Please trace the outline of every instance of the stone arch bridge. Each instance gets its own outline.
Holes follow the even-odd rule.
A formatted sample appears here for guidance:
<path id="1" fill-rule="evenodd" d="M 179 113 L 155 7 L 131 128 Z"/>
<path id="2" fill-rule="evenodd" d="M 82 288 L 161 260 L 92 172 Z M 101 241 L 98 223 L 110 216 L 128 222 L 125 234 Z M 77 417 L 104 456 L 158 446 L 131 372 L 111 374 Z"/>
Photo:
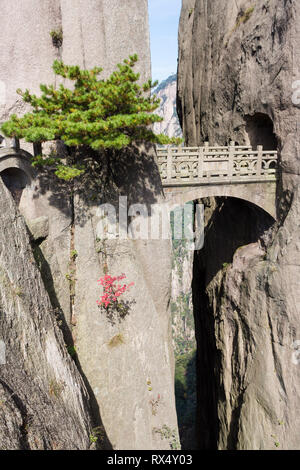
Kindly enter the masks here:
<path id="1" fill-rule="evenodd" d="M 169 205 L 177 204 L 182 205 L 187 202 L 201 198 L 223 196 L 239 198 L 255 204 L 276 219 L 276 189 L 278 162 L 277 151 L 264 151 L 262 146 L 258 146 L 256 150 L 246 146 L 233 146 L 223 147 L 219 146 L 211 147 L 207 143 L 202 147 L 157 147 L 158 164 L 166 198 Z M 14 169 L 24 174 L 23 180 L 19 183 L 22 187 L 30 185 L 35 175 L 34 170 L 30 163 L 31 154 L 19 148 L 18 141 L 3 142 L 0 146 L 0 175 L 4 175 L 5 171 Z M 14 178 L 14 174 L 7 175 L 8 178 Z"/>
<path id="2" fill-rule="evenodd" d="M 0 174 L 9 169 L 18 169 L 24 172 L 29 182 L 34 178 L 35 172 L 30 162 L 31 158 L 31 154 L 21 149 L 11 148 L 0 148 Z"/>
<path id="3" fill-rule="evenodd" d="M 0 149 L 0 176 L 7 187 L 11 192 L 16 202 L 19 204 L 22 194 L 24 188 L 32 185 L 36 175 L 35 171 L 31 163 L 31 154 L 24 150 L 20 149 L 18 139 L 3 139 L 1 136 Z"/>
<path id="4" fill-rule="evenodd" d="M 277 151 L 264 151 L 262 146 L 258 146 L 256 150 L 246 146 L 235 146 L 233 142 L 227 147 L 216 146 L 211 148 L 207 142 L 203 147 L 157 147 L 158 164 L 161 176 L 166 199 L 169 205 L 177 204 L 182 205 L 186 202 L 207 197 L 225 196 L 239 198 L 255 204 L 276 219 L 276 189 L 278 162 Z"/>

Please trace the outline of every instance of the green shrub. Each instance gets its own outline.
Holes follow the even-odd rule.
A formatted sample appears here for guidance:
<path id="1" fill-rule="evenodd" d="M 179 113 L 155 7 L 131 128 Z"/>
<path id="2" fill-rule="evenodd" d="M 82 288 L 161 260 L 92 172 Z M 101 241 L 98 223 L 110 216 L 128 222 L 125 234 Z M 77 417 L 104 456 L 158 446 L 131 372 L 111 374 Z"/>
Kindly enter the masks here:
<path id="1" fill-rule="evenodd" d="M 50 33 L 50 35 L 52 39 L 53 45 L 58 48 L 59 48 L 62 46 L 63 40 L 63 32 L 62 28 L 57 29 L 59 30 L 52 30 Z"/>

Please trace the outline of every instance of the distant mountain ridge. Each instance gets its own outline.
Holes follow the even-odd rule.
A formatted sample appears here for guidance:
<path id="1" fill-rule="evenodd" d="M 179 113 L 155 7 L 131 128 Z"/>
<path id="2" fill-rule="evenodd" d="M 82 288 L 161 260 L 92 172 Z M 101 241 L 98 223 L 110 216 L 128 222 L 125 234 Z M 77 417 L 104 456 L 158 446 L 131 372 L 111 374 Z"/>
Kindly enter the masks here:
<path id="1" fill-rule="evenodd" d="M 158 97 L 161 101 L 160 106 L 156 113 L 165 119 L 161 122 L 154 124 L 154 133 L 162 133 L 167 135 L 170 137 L 182 137 L 182 131 L 180 126 L 176 108 L 176 107 L 177 74 L 171 75 L 165 80 L 160 83 L 154 91 L 154 92 Z"/>

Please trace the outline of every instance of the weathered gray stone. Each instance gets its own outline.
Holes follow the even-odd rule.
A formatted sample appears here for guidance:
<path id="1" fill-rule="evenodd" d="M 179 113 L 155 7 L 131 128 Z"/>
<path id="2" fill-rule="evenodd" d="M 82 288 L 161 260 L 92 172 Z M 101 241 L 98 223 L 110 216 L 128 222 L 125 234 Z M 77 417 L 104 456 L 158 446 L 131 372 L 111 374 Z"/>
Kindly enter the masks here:
<path id="1" fill-rule="evenodd" d="M 144 203 L 150 210 L 150 205 L 163 200 L 161 183 L 153 152 L 144 149 L 139 153 L 127 151 L 118 155 L 118 162 L 112 166 L 118 181 L 109 181 L 105 187 L 104 177 L 100 187 L 78 194 L 75 200 L 75 248 L 78 255 L 76 259 L 74 316 L 76 325 L 73 334 L 81 366 L 91 386 L 98 405 L 103 423 L 113 448 L 124 449 L 169 449 L 173 446 L 179 447 L 174 394 L 174 363 L 171 336 L 171 318 L 169 309 L 171 261 L 169 240 L 108 240 L 104 243 L 97 241 L 97 225 L 100 220 L 97 210 L 99 204 L 108 202 L 118 207 L 118 196 L 126 194 L 128 198 L 128 207 L 135 203 Z M 122 319 L 116 314 L 115 323 L 95 303 L 100 297 L 101 291 L 97 284 L 97 279 L 104 275 L 104 265 L 112 276 L 126 273 L 128 283 L 135 282 L 126 298 L 130 303 L 128 314 Z M 173 438 L 162 438 L 160 433 L 165 425 L 174 434 Z M 153 404 L 158 398 L 158 406 Z"/>
<path id="2" fill-rule="evenodd" d="M 35 241 L 41 239 L 46 239 L 49 233 L 49 220 L 47 216 L 42 216 L 35 219 L 33 219 L 29 220 L 27 224 L 32 236 Z"/>
<path id="3" fill-rule="evenodd" d="M 89 414 L 88 396 L 83 381 L 66 349 L 61 332 L 56 323 L 56 319 L 50 301 L 35 263 L 23 217 L 17 211 L 11 196 L 0 179 L 0 340 L 5 344 L 5 359 L 0 366 L 0 449 L 88 449 L 90 445 L 89 436 L 91 425 Z"/>
<path id="4" fill-rule="evenodd" d="M 220 8 L 220 2 L 213 0 L 184 0 L 181 17 L 179 37 L 180 53 L 178 80 L 178 101 L 185 137 L 188 143 L 199 145 L 205 140 L 224 145 L 231 139 L 241 144 L 249 144 L 250 139 L 274 139 L 266 127 L 262 133 L 257 126 L 253 136 L 253 122 L 260 120 L 262 114 L 272 120 L 280 154 L 281 165 L 280 180 L 277 187 L 277 214 L 279 221 L 271 233 L 258 240 L 263 232 L 247 233 L 258 221 L 258 214 L 253 213 L 244 223 L 244 233 L 237 219 L 234 231 L 233 217 L 240 216 L 240 221 L 249 210 L 249 206 L 236 207 L 237 201 L 228 199 L 225 208 L 218 204 L 207 229 L 206 247 L 196 260 L 195 267 L 194 300 L 196 304 L 196 322 L 201 388 L 198 420 L 199 446 L 207 448 L 268 449 L 299 449 L 299 416 L 300 398 L 298 385 L 300 370 L 294 359 L 299 338 L 299 291 L 300 265 L 298 257 L 299 247 L 299 153 L 300 148 L 298 126 L 300 110 L 292 102 L 292 83 L 300 77 L 299 23 L 300 7 L 298 2 L 265 1 L 261 2 L 229 1 Z M 223 224 L 217 225 L 218 213 L 224 216 Z M 244 244 L 248 245 L 237 250 L 232 260 L 235 249 Z"/>
<path id="5" fill-rule="evenodd" d="M 70 324 L 71 319 L 69 282 L 66 276 L 69 272 L 71 237 L 72 211 L 72 202 L 70 196 L 70 188 L 63 182 L 40 171 L 30 186 L 24 188 L 19 206 L 20 211 L 24 217 L 30 231 L 35 231 L 37 222 L 45 227 L 37 228 L 39 232 L 43 231 L 46 236 L 44 240 L 39 239 L 40 247 L 39 266 L 41 270 L 45 284 L 50 296 L 53 307 L 64 312 L 67 323 Z"/>
<path id="6" fill-rule="evenodd" d="M 55 79 L 54 74 L 51 67 L 55 59 L 61 59 L 69 64 L 77 64 L 83 67 L 89 68 L 97 65 L 103 67 L 106 75 L 114 69 L 116 64 L 132 54 L 137 53 L 139 57 L 139 64 L 136 69 L 141 73 L 141 80 L 149 79 L 150 65 L 148 15 L 147 0 L 125 0 L 121 2 L 117 0 L 46 0 L 42 2 L 38 0 L 13 0 L 9 3 L 1 0 L 0 4 L 2 17 L 4 19 L 0 33 L 0 42 L 2 46 L 2 53 L 0 59 L 0 78 L 6 87 L 6 104 L 0 108 L 0 122 L 4 121 L 13 112 L 22 113 L 27 109 L 20 96 L 15 93 L 19 87 L 23 90 L 27 88 L 38 93 L 40 83 L 52 83 Z M 62 47 L 58 48 L 54 46 L 50 35 L 52 31 L 59 31 L 61 27 L 63 35 Z"/>

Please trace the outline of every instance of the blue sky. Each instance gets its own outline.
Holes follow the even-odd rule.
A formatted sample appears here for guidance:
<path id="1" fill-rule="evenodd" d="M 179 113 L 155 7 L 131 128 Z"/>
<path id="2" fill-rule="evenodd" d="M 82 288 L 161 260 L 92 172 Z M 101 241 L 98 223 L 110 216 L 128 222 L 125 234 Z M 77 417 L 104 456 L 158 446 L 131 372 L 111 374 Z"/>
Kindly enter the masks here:
<path id="1" fill-rule="evenodd" d="M 161 81 L 165 79 L 173 73 L 176 73 L 177 69 L 178 44 L 177 40 L 178 32 L 178 26 L 181 7 L 181 0 L 148 0 L 149 10 L 150 33 L 152 65 L 152 79 Z"/>

